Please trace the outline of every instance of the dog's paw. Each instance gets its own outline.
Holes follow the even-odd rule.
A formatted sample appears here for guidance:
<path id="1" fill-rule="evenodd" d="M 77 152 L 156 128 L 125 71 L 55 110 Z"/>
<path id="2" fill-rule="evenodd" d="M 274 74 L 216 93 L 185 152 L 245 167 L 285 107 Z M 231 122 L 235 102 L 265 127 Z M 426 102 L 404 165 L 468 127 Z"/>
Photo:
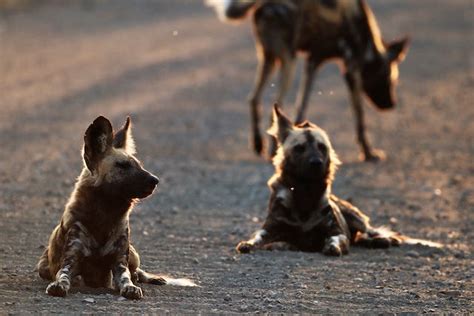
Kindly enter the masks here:
<path id="1" fill-rule="evenodd" d="M 49 284 L 46 290 L 46 293 L 49 295 L 59 297 L 65 297 L 67 294 L 68 290 L 67 286 L 63 284 L 56 281 Z"/>
<path id="2" fill-rule="evenodd" d="M 166 279 L 162 278 L 164 277 L 157 276 L 153 276 L 148 279 L 147 283 L 155 285 L 166 285 L 167 283 Z"/>
<path id="3" fill-rule="evenodd" d="M 343 253 L 341 249 L 338 245 L 333 244 L 329 244 L 324 247 L 323 251 L 322 251 L 324 255 L 331 256 L 342 256 Z"/>
<path id="4" fill-rule="evenodd" d="M 251 253 L 249 252 L 253 249 L 253 245 L 249 243 L 246 241 L 242 241 L 237 245 L 236 250 L 239 253 Z"/>
<path id="5" fill-rule="evenodd" d="M 123 287 L 120 292 L 121 296 L 122 296 L 128 299 L 133 299 L 137 300 L 143 298 L 143 293 L 140 287 L 138 287 L 134 285 L 127 285 Z"/>
<path id="6" fill-rule="evenodd" d="M 384 151 L 382 150 L 377 149 L 373 149 L 369 151 L 361 154 L 361 160 L 367 162 L 377 162 L 382 161 L 386 159 L 386 155 Z"/>

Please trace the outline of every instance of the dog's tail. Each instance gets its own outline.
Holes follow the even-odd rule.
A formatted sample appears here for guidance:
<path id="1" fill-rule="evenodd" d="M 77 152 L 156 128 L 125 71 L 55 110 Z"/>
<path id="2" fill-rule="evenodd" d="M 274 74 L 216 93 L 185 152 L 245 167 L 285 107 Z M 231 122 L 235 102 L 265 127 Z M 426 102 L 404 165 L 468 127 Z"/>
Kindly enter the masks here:
<path id="1" fill-rule="evenodd" d="M 166 276 L 152 274 L 145 271 L 141 269 L 137 269 L 136 271 L 138 279 L 138 282 L 145 283 L 157 285 L 165 285 L 184 286 L 193 287 L 197 286 L 192 280 L 185 278 L 181 278 L 177 279 Z"/>
<path id="2" fill-rule="evenodd" d="M 240 20 L 246 17 L 252 7 L 256 4 L 256 0 L 205 0 L 206 4 L 214 8 L 220 20 L 224 21 L 233 20 Z"/>
<path id="3" fill-rule="evenodd" d="M 404 235 L 398 232 L 396 232 L 385 226 L 379 227 L 370 227 L 366 233 L 359 235 L 356 239 L 355 244 L 370 248 L 387 248 L 390 246 L 398 246 L 402 244 L 417 245 L 421 245 L 436 248 L 442 248 L 443 244 L 427 240 L 414 238 Z"/>

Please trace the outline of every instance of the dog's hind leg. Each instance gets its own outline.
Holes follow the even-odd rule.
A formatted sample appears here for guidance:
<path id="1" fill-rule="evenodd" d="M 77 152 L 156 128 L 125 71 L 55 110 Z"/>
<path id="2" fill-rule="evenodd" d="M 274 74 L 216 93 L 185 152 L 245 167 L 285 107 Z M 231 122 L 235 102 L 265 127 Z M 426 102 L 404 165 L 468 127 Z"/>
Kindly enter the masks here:
<path id="1" fill-rule="evenodd" d="M 296 103 L 296 116 L 295 123 L 300 123 L 304 120 L 306 111 L 307 105 L 308 104 L 312 86 L 314 81 L 315 73 L 319 65 L 319 63 L 312 60 L 308 59 L 305 64 L 304 75 L 298 95 Z"/>
<path id="2" fill-rule="evenodd" d="M 263 148 L 263 143 L 260 131 L 261 101 L 263 90 L 273 70 L 275 62 L 275 56 L 267 52 L 263 52 L 263 47 L 258 49 L 259 62 L 256 75 L 254 88 L 249 97 L 250 112 L 251 116 L 252 140 L 252 145 L 255 153 L 259 155 L 262 154 Z"/>
<path id="3" fill-rule="evenodd" d="M 166 276 L 162 276 L 146 272 L 139 268 L 140 261 L 138 253 L 132 245 L 130 245 L 129 252 L 129 268 L 131 272 L 133 282 L 138 282 L 151 284 L 158 285 L 169 285 L 184 286 L 188 286 L 192 287 L 197 285 L 191 280 L 186 278 L 177 278 L 177 279 Z"/>
<path id="4" fill-rule="evenodd" d="M 38 262 L 37 267 L 38 272 L 41 278 L 47 280 L 51 280 L 53 279 L 50 271 L 48 255 L 48 247 L 46 247 L 43 253 Z"/>
<path id="5" fill-rule="evenodd" d="M 369 217 L 357 208 L 347 201 L 340 199 L 333 195 L 332 194 L 331 200 L 338 205 L 345 220 L 348 225 L 351 235 L 351 242 L 357 245 L 369 248 L 387 248 L 391 246 L 398 246 L 401 242 L 401 235 L 386 228 L 382 227 L 376 228 L 371 226 Z"/>
<path id="6" fill-rule="evenodd" d="M 369 231 L 370 225 L 370 221 L 369 217 L 364 214 L 364 213 L 354 206 L 349 202 L 339 198 L 334 195 L 331 195 L 330 199 L 338 206 L 349 228 L 352 237 L 356 236 L 357 232 L 365 233 Z"/>
<path id="7" fill-rule="evenodd" d="M 166 285 L 166 280 L 162 277 L 149 273 L 148 273 L 143 270 L 139 268 L 140 264 L 140 258 L 138 253 L 134 247 L 130 243 L 129 250 L 129 260 L 128 264 L 131 275 L 132 280 L 134 283 L 138 282 L 159 285 Z"/>

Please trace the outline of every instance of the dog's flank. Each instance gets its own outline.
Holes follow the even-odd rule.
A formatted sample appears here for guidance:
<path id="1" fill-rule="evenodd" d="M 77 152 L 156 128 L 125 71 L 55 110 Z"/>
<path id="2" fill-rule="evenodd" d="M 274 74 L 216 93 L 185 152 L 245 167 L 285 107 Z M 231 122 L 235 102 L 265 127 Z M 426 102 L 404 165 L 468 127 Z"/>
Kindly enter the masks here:
<path id="1" fill-rule="evenodd" d="M 80 278 L 85 285 L 93 287 L 115 287 L 125 298 L 140 299 L 143 295 L 142 290 L 133 283 L 137 281 L 156 284 L 167 284 L 166 279 L 156 275 L 149 274 L 139 269 L 140 261 L 138 253 L 130 243 L 129 215 L 135 202 L 152 194 L 159 181 L 157 177 L 145 170 L 135 156 L 135 146 L 131 133 L 131 122 L 129 117 L 124 126 L 114 134 L 110 123 L 105 117 L 98 117 L 89 127 L 85 133 L 83 151 L 84 167 L 76 183 L 59 224 L 52 232 L 48 245 L 38 263 L 39 276 L 52 281 L 45 291 L 52 296 L 66 296 L 73 281 Z"/>
<path id="2" fill-rule="evenodd" d="M 228 0 L 224 1 L 210 0 L 207 2 L 214 6 L 220 17 L 224 16 L 228 20 L 242 19 L 248 15 L 252 15 L 259 64 L 257 70 L 254 88 L 249 97 L 253 147 L 257 154 L 262 154 L 263 143 L 260 131 L 260 104 L 263 91 L 276 65 L 280 65 L 280 76 L 276 102 L 281 105 L 290 87 L 295 67 L 295 60 L 298 52 L 305 52 L 306 60 L 301 88 L 296 103 L 297 110 L 296 122 L 301 123 L 304 118 L 315 74 L 320 65 L 329 60 L 337 59 L 341 60 L 341 68 L 350 93 L 350 98 L 356 120 L 357 140 L 360 146 L 363 159 L 372 160 L 383 158 L 383 152 L 372 149 L 366 137 L 361 96 L 365 94 L 378 109 L 394 108 L 396 101 L 394 89 L 398 78 L 398 64 L 403 60 L 407 50 L 408 42 L 407 38 L 387 43 L 383 41 L 374 15 L 364 0 Z M 270 152 L 273 156 L 276 144 L 272 141 Z"/>
<path id="3" fill-rule="evenodd" d="M 316 125 L 306 122 L 294 126 L 275 106 L 273 113 L 273 124 L 269 131 L 278 141 L 278 150 L 273 160 L 276 172 L 268 182 L 271 192 L 268 215 L 261 229 L 256 232 L 252 238 L 237 245 L 237 251 L 243 253 L 249 252 L 253 249 L 281 249 L 282 242 L 287 244 L 286 249 L 296 249 L 306 251 L 320 251 L 327 255 L 340 255 L 348 253 L 350 244 L 354 244 L 370 248 L 384 248 L 405 243 L 410 244 L 417 243 L 437 247 L 442 245 L 433 242 L 407 237 L 384 227 L 374 228 L 370 223 L 370 219 L 357 208 L 348 202 L 340 199 L 331 193 L 331 188 L 337 167 L 340 163 L 326 133 Z M 272 247 L 277 242 L 279 247 Z"/>

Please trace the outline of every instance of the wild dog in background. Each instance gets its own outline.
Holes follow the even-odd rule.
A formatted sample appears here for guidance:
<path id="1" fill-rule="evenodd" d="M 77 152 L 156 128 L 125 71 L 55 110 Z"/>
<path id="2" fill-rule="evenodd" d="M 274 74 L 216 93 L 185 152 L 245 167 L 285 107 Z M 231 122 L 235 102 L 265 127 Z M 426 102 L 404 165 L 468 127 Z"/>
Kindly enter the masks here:
<path id="1" fill-rule="evenodd" d="M 113 286 L 127 299 L 140 299 L 143 295 L 141 288 L 133 283 L 140 282 L 158 284 L 194 285 L 191 281 L 184 279 L 172 279 L 147 273 L 139 268 L 140 260 L 138 253 L 130 242 L 129 216 L 135 202 L 152 194 L 159 181 L 157 177 L 144 169 L 139 161 L 134 157 L 135 147 L 131 132 L 131 121 L 128 117 L 125 124 L 115 135 L 111 124 L 107 118 L 100 116 L 90 125 L 85 133 L 83 151 L 84 167 L 67 204 L 59 224 L 53 231 L 50 237 L 48 246 L 41 257 L 37 266 L 40 276 L 44 279 L 52 281 L 46 289 L 46 293 L 53 296 L 66 296 L 73 282 L 80 277 L 85 285 L 93 287 L 110 287 L 113 279 Z"/>
<path id="2" fill-rule="evenodd" d="M 291 84 L 297 51 L 306 54 L 304 77 L 296 103 L 297 107 L 296 124 L 303 121 L 316 71 L 321 64 L 332 59 L 342 60 L 341 67 L 349 90 L 356 121 L 357 140 L 361 148 L 361 158 L 366 161 L 384 158 L 384 153 L 371 147 L 366 137 L 361 96 L 365 94 L 378 109 L 389 109 L 394 107 L 396 102 L 394 90 L 398 77 L 398 65 L 405 57 L 408 45 L 407 37 L 387 44 L 383 41 L 374 15 L 364 0 L 207 0 L 208 4 L 213 5 L 222 19 L 237 20 L 252 14 L 259 63 L 257 71 L 254 88 L 249 97 L 251 116 L 253 147 L 257 154 L 262 154 L 263 144 L 259 126 L 260 118 L 260 103 L 263 90 L 276 64 L 281 65 L 278 92 L 276 100 L 280 106 Z M 270 148 L 270 154 L 274 154 L 275 146 L 274 140 Z"/>
<path id="3" fill-rule="evenodd" d="M 439 244 L 423 240 L 409 238 L 386 228 L 375 228 L 369 223 L 369 218 L 353 205 L 331 194 L 331 187 L 337 167 L 340 163 L 325 131 L 308 121 L 294 126 L 287 117 L 281 113 L 275 104 L 273 112 L 273 125 L 268 132 L 277 139 L 279 146 L 274 160 L 275 173 L 268 183 L 271 193 L 269 204 L 269 212 L 262 229 L 258 230 L 250 240 L 240 242 L 236 248 L 238 252 L 245 253 L 257 248 L 272 249 L 276 248 L 295 249 L 306 251 L 321 251 L 325 254 L 338 256 L 348 253 L 350 244 L 357 244 L 372 248 L 385 248 L 392 245 L 421 243 L 426 245 L 439 247 Z"/>

